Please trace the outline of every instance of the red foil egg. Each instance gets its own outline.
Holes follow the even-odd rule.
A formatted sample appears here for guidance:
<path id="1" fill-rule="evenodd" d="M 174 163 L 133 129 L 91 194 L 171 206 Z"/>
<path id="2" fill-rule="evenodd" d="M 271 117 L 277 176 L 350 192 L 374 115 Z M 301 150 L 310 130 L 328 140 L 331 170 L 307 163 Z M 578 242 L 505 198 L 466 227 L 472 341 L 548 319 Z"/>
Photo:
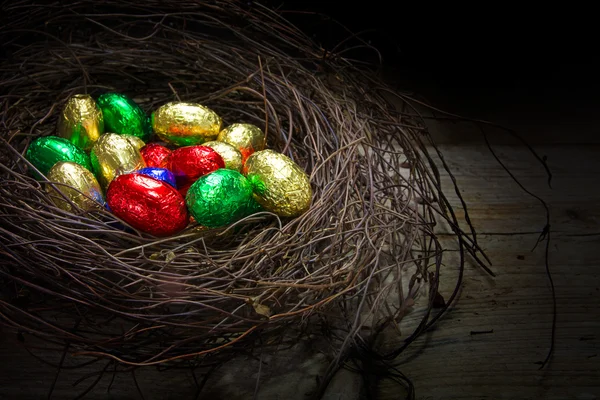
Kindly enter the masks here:
<path id="1" fill-rule="evenodd" d="M 112 181 L 107 189 L 106 200 L 111 211 L 117 216 L 138 230 L 157 236 L 170 236 L 182 230 L 188 225 L 189 217 L 184 197 L 174 188 L 166 182 L 160 181 L 145 175 L 132 173 L 119 176 Z"/>
<path id="2" fill-rule="evenodd" d="M 157 143 L 149 143 L 144 146 L 139 150 L 143 158 L 146 163 L 147 167 L 160 168 L 164 160 L 171 152 L 171 150 L 164 146 Z"/>
<path id="3" fill-rule="evenodd" d="M 169 169 L 175 176 L 177 187 L 181 194 L 185 196 L 190 186 L 200 177 L 221 168 L 225 168 L 225 164 L 222 158 L 216 151 L 209 147 L 200 145 L 189 146 L 181 147 L 171 152 L 168 157 L 163 160 L 163 168 Z"/>

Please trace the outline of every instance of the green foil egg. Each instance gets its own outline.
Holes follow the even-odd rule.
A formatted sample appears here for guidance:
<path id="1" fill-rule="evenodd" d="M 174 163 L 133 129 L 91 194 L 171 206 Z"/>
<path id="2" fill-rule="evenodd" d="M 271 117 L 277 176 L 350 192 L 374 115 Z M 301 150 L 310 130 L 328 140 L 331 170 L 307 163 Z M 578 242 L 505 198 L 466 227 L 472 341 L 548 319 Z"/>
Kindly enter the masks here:
<path id="1" fill-rule="evenodd" d="M 186 205 L 198 224 L 212 228 L 226 226 L 255 212 L 256 208 L 253 198 L 252 187 L 247 179 L 238 171 L 226 169 L 219 169 L 211 173 L 200 177 L 189 189 L 186 196 Z"/>
<path id="2" fill-rule="evenodd" d="M 76 163 L 91 171 L 92 169 L 89 157 L 85 152 L 76 146 L 67 139 L 55 136 L 46 136 L 35 139 L 29 146 L 24 157 L 39 170 L 42 174 L 46 175 L 49 171 L 57 162 L 64 161 L 68 161 Z M 32 176 L 37 175 L 32 170 Z"/>
<path id="3" fill-rule="evenodd" d="M 98 98 L 97 103 L 103 115 L 105 131 L 120 134 L 132 135 L 137 137 L 146 142 L 150 139 L 152 131 L 149 119 L 143 110 L 133 100 L 122 94 L 118 93 L 105 93 Z"/>

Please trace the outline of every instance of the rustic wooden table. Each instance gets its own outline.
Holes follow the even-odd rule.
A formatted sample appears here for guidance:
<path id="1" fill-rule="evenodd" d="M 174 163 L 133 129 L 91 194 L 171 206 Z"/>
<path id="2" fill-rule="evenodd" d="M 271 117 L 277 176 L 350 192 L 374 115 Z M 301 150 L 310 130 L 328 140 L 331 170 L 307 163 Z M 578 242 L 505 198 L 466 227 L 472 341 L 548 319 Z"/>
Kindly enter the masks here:
<path id="1" fill-rule="evenodd" d="M 469 124 L 431 123 L 432 132 L 453 172 L 464 196 L 481 245 L 491 260 L 497 278 L 491 278 L 473 265 L 467 269 L 460 297 L 453 308 L 433 330 L 423 336 L 400 358 L 402 371 L 415 383 L 417 399 L 600 399 L 600 251 L 600 193 L 598 177 L 600 173 L 600 138 L 584 135 L 599 132 L 592 112 L 584 116 L 553 106 L 529 106 L 512 102 L 481 108 L 449 98 L 439 100 L 440 107 L 477 116 L 488 117 L 517 128 L 546 160 L 553 173 L 552 188 L 548 187 L 544 169 L 523 146 L 499 130 L 489 129 L 489 136 L 495 151 L 525 187 L 546 201 L 551 209 L 551 245 L 549 249 L 549 264 L 555 284 L 558 304 L 555 353 L 546 368 L 539 370 L 539 362 L 545 358 L 550 342 L 552 315 L 552 298 L 544 264 L 544 245 L 532 250 L 545 223 L 544 209 L 537 200 L 526 194 L 504 171 L 487 148 L 479 131 Z M 315 387 L 325 365 L 324 358 L 308 344 L 301 344 L 294 350 L 264 359 L 257 399 L 304 399 Z M 0 399 L 46 398 L 56 373 L 28 354 L 13 333 L 0 330 Z M 255 394 L 258 362 L 246 359 L 222 368 L 209 381 L 201 398 L 249 399 Z M 147 371 L 137 372 L 137 381 L 146 399 L 175 399 L 196 398 L 193 377 L 189 371 Z M 109 392 L 110 378 L 105 378 L 85 397 L 93 399 L 129 399 L 140 398 L 130 375 L 116 377 Z M 343 371 L 330 383 L 325 399 L 360 399 L 361 379 L 348 371 Z M 73 383 L 87 373 L 102 369 L 96 365 L 91 369 L 60 372 L 52 398 L 75 398 L 95 376 L 74 387 Z M 442 272 L 441 293 L 447 297 L 453 288 L 458 269 L 450 256 Z M 380 399 L 398 399 L 398 387 L 383 380 L 378 391 Z M 448 188 L 447 193 L 461 213 L 456 197 Z M 444 184 L 449 188 L 450 180 L 444 175 Z"/>

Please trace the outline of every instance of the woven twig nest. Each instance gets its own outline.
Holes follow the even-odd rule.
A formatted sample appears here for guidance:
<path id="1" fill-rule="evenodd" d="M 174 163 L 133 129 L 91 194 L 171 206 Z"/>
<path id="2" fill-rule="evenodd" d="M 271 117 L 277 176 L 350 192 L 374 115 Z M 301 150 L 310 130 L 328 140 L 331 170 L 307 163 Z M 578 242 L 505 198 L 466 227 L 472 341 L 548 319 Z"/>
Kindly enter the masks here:
<path id="1" fill-rule="evenodd" d="M 59 344 L 69 343 L 71 352 L 110 358 L 129 365 L 151 365 L 209 355 L 221 359 L 261 337 L 261 346 L 280 342 L 282 328 L 300 326 L 315 314 L 344 327 L 350 336 L 366 321 L 354 317 L 362 309 L 372 327 L 403 315 L 403 303 L 415 296 L 401 288 L 412 277 L 430 279 L 435 290 L 442 252 L 432 230 L 437 216 L 453 221 L 433 163 L 425 150 L 426 128 L 414 112 L 401 113 L 383 96 L 388 89 L 341 57 L 323 58 L 322 50 L 275 13 L 257 5 L 250 10 L 232 2 L 178 2 L 176 8 L 159 1 L 81 1 L 67 5 L 38 6 L 25 2 L 11 2 L 6 11 L 11 17 L 0 31 L 6 54 L 2 65 L 0 203 L 1 284 L 0 319 L 4 324 Z M 226 123 L 245 122 L 259 126 L 267 133 L 267 147 L 287 155 L 309 174 L 314 194 L 310 210 L 297 218 L 281 218 L 269 213 L 258 213 L 225 228 L 207 230 L 191 225 L 175 237 L 159 238 L 123 227 L 123 222 L 106 210 L 67 212 L 55 207 L 39 181 L 30 176 L 23 153 L 34 138 L 55 134 L 58 114 L 69 97 L 83 92 L 95 97 L 111 90 L 133 98 L 147 113 L 172 100 L 198 102 L 216 111 Z M 436 290 L 428 300 L 430 310 Z M 328 313 L 333 305 L 343 306 Z"/>

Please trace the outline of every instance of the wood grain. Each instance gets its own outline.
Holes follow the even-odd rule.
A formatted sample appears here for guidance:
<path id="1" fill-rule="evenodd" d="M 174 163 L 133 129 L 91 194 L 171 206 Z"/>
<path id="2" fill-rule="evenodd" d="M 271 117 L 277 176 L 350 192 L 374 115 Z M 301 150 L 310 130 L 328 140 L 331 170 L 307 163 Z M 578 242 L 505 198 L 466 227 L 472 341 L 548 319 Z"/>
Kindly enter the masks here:
<path id="1" fill-rule="evenodd" d="M 552 189 L 548 188 L 543 169 L 532 161 L 525 148 L 512 146 L 497 146 L 496 151 L 524 186 L 546 200 L 551 208 L 552 241 L 549 253 L 550 266 L 556 287 L 558 310 L 555 353 L 549 365 L 540 371 L 537 362 L 542 361 L 548 349 L 552 314 L 550 291 L 545 271 L 543 245 L 531 251 L 544 224 L 544 211 L 538 202 L 525 194 L 489 155 L 489 151 L 482 145 L 442 145 L 442 150 L 466 199 L 471 219 L 479 234 L 479 242 L 492 261 L 496 278 L 491 279 L 475 268 L 467 270 L 461 294 L 453 309 L 435 329 L 419 339 L 404 357 L 409 360 L 401 369 L 415 382 L 419 399 L 594 399 L 600 396 L 600 256 L 595 249 L 599 244 L 600 191 L 592 182 L 600 172 L 599 146 L 576 146 L 540 145 L 535 148 L 546 157 L 554 175 Z M 453 262 L 447 262 L 442 277 L 441 294 L 450 295 L 457 272 Z M 381 387 L 382 398 L 396 398 L 398 387 Z M 448 190 L 448 196 L 453 204 L 457 204 L 457 198 Z M 494 331 L 487 334 L 472 335 L 470 331 Z M 446 176 L 443 183 L 450 184 Z"/>

